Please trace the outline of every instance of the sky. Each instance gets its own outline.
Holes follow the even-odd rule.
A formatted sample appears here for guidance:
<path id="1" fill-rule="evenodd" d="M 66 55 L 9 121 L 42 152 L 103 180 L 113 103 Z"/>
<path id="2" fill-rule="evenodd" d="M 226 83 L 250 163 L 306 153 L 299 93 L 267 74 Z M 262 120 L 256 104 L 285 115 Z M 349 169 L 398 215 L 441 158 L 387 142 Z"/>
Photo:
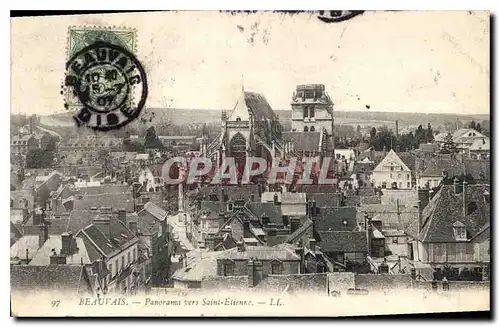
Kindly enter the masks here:
<path id="1" fill-rule="evenodd" d="M 490 83 L 489 12 L 445 11 L 369 11 L 343 22 L 330 24 L 322 22 L 311 13 L 291 14 L 264 12 L 253 14 L 232 14 L 206 11 L 174 12 L 12 18 L 11 26 L 11 112 L 44 115 L 65 111 L 64 100 L 60 92 L 64 75 L 68 30 L 69 26 L 117 26 L 137 29 L 137 56 L 145 68 L 148 77 L 149 91 L 146 107 L 165 108 L 215 109 L 232 110 L 242 89 L 263 94 L 275 110 L 289 109 L 293 93 L 297 84 L 324 84 L 337 110 L 348 111 L 370 110 L 374 111 L 473 114 L 489 114 Z"/>

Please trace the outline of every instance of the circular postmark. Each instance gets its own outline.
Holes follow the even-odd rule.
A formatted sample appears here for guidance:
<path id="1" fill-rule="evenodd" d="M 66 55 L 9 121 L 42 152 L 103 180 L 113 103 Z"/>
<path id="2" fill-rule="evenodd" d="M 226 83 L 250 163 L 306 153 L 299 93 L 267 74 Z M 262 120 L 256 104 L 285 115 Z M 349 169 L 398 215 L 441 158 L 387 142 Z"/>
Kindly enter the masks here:
<path id="1" fill-rule="evenodd" d="M 78 102 L 78 110 L 74 117 L 78 126 L 85 125 L 95 130 L 106 131 L 123 127 L 138 117 L 145 104 L 148 90 L 146 74 L 141 64 L 133 54 L 122 47 L 113 44 L 102 42 L 95 42 L 74 54 L 66 64 L 67 75 L 65 81 L 68 91 L 73 93 Z"/>

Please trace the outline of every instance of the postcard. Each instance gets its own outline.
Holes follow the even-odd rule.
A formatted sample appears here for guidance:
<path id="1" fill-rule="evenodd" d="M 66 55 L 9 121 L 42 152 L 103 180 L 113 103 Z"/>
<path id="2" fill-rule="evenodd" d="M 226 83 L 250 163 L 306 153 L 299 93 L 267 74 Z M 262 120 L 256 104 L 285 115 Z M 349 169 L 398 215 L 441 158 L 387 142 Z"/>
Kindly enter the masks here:
<path id="1" fill-rule="evenodd" d="M 10 263 L 11 315 L 17 317 L 346 317 L 476 311 L 490 315 L 490 220 L 491 214 L 490 153 L 490 13 L 486 11 L 393 11 L 321 10 L 313 11 L 177 11 L 31 16 L 18 12 L 11 19 L 10 222 Z"/>

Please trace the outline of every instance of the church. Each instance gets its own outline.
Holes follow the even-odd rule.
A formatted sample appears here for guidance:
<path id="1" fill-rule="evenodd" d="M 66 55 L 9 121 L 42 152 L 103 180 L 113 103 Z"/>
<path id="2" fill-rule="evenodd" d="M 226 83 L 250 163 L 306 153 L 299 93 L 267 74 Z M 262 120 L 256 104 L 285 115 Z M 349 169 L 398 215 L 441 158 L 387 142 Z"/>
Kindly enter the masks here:
<path id="1" fill-rule="evenodd" d="M 264 96 L 257 93 L 242 90 L 239 97 L 232 111 L 229 115 L 223 112 L 221 119 L 221 133 L 210 143 L 203 144 L 202 149 L 203 155 L 212 159 L 219 167 L 224 157 L 234 157 L 238 167 L 244 164 L 247 157 L 260 157 L 266 159 L 268 165 L 273 162 L 274 158 L 282 158 L 284 154 L 282 136 L 282 127 L 279 121 L 279 118 L 273 110 Z"/>

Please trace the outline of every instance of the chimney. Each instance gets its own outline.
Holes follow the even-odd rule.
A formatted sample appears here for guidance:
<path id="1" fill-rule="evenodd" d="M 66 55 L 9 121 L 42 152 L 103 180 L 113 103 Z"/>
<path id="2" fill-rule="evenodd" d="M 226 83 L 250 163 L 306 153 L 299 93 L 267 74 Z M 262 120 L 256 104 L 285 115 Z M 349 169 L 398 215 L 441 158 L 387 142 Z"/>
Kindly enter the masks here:
<path id="1" fill-rule="evenodd" d="M 135 206 L 135 212 L 139 212 L 143 210 L 144 208 L 144 204 L 142 203 L 137 203 Z"/>
<path id="2" fill-rule="evenodd" d="M 299 273 L 300 274 L 304 274 L 305 268 L 305 259 L 303 246 L 302 245 L 300 240 L 299 243 L 295 248 L 295 252 L 299 257 L 300 255 Z"/>
<path id="3" fill-rule="evenodd" d="M 298 228 L 299 230 L 300 224 L 300 218 L 296 217 L 292 217 L 291 219 L 290 217 L 290 233 L 293 234 Z"/>
<path id="4" fill-rule="evenodd" d="M 279 199 L 277 193 L 275 193 L 273 197 L 273 202 L 275 206 L 281 205 L 280 204 Z"/>
<path id="5" fill-rule="evenodd" d="M 371 256 L 372 254 L 372 230 L 371 219 L 368 214 L 368 213 L 365 212 L 364 217 L 365 221 L 365 225 L 367 241 L 367 245 L 368 255 Z"/>
<path id="6" fill-rule="evenodd" d="M 244 221 L 243 224 L 243 238 L 249 238 L 251 237 L 250 228 L 250 222 L 248 221 Z"/>
<path id="7" fill-rule="evenodd" d="M 137 221 L 129 221 L 129 225 L 128 223 L 129 228 L 133 233 L 135 236 L 137 233 Z"/>
<path id="8" fill-rule="evenodd" d="M 220 212 L 219 215 L 219 228 L 221 228 L 224 224 L 226 222 L 226 218 L 224 213 Z"/>
<path id="9" fill-rule="evenodd" d="M 468 204 L 467 193 L 467 181 L 464 180 L 463 183 L 462 196 L 463 194 L 463 215 L 464 217 L 467 216 L 468 212 L 467 211 Z"/>
<path id="10" fill-rule="evenodd" d="M 276 228 L 271 228 L 267 230 L 266 243 L 267 246 L 271 246 L 276 245 L 276 240 L 277 232 Z"/>
<path id="11" fill-rule="evenodd" d="M 262 224 L 264 227 L 268 225 L 270 223 L 270 219 L 268 215 L 267 217 L 267 214 L 263 214 L 261 218 L 262 220 Z"/>
<path id="12" fill-rule="evenodd" d="M 60 253 L 64 255 L 68 255 L 72 254 L 72 245 L 73 235 L 71 231 L 69 232 L 64 232 L 61 236 L 62 247 Z"/>
<path id="13" fill-rule="evenodd" d="M 318 212 L 317 211 L 316 201 L 313 199 L 311 202 L 311 216 L 316 216 Z"/>
<path id="14" fill-rule="evenodd" d="M 422 210 L 426 207 L 429 202 L 430 198 L 430 193 L 429 189 L 418 189 L 418 199 L 420 202 L 421 210 Z"/>
<path id="15" fill-rule="evenodd" d="M 254 263 L 253 258 L 250 258 L 247 262 L 247 267 L 248 283 L 248 287 L 251 287 L 249 288 L 256 286 L 255 279 L 255 267 Z"/>
<path id="16" fill-rule="evenodd" d="M 127 226 L 126 217 L 126 211 L 125 209 L 122 209 L 118 210 L 118 219 L 126 226 Z"/>
<path id="17" fill-rule="evenodd" d="M 215 238 L 212 236 L 207 236 L 205 240 L 205 245 L 208 251 L 214 251 L 215 245 Z"/>
<path id="18" fill-rule="evenodd" d="M 256 258 L 254 260 L 255 274 L 254 281 L 253 279 L 254 286 L 258 285 L 264 278 L 263 277 L 263 263 Z"/>
<path id="19" fill-rule="evenodd" d="M 44 224 L 41 224 L 37 227 L 39 227 L 39 247 L 40 249 L 48 238 L 49 237 L 48 232 L 48 226 Z"/>
<path id="20" fill-rule="evenodd" d="M 420 233 L 422 229 L 423 221 L 423 209 L 422 204 L 420 200 L 417 201 L 418 217 L 418 229 L 417 233 Z"/>
<path id="21" fill-rule="evenodd" d="M 245 250 L 245 245 L 243 240 L 238 241 L 236 243 L 238 252 L 244 252 Z"/>
<path id="22" fill-rule="evenodd" d="M 93 223 L 105 236 L 109 238 L 111 237 L 111 233 L 110 218 L 105 216 L 99 215 L 93 219 Z"/>
<path id="23" fill-rule="evenodd" d="M 455 177 L 453 181 L 454 191 L 454 193 L 457 195 L 461 193 L 459 192 L 461 192 L 458 178 Z"/>
<path id="24" fill-rule="evenodd" d="M 316 240 L 314 238 L 310 238 L 309 241 L 309 247 L 312 252 L 315 253 L 316 247 Z"/>

